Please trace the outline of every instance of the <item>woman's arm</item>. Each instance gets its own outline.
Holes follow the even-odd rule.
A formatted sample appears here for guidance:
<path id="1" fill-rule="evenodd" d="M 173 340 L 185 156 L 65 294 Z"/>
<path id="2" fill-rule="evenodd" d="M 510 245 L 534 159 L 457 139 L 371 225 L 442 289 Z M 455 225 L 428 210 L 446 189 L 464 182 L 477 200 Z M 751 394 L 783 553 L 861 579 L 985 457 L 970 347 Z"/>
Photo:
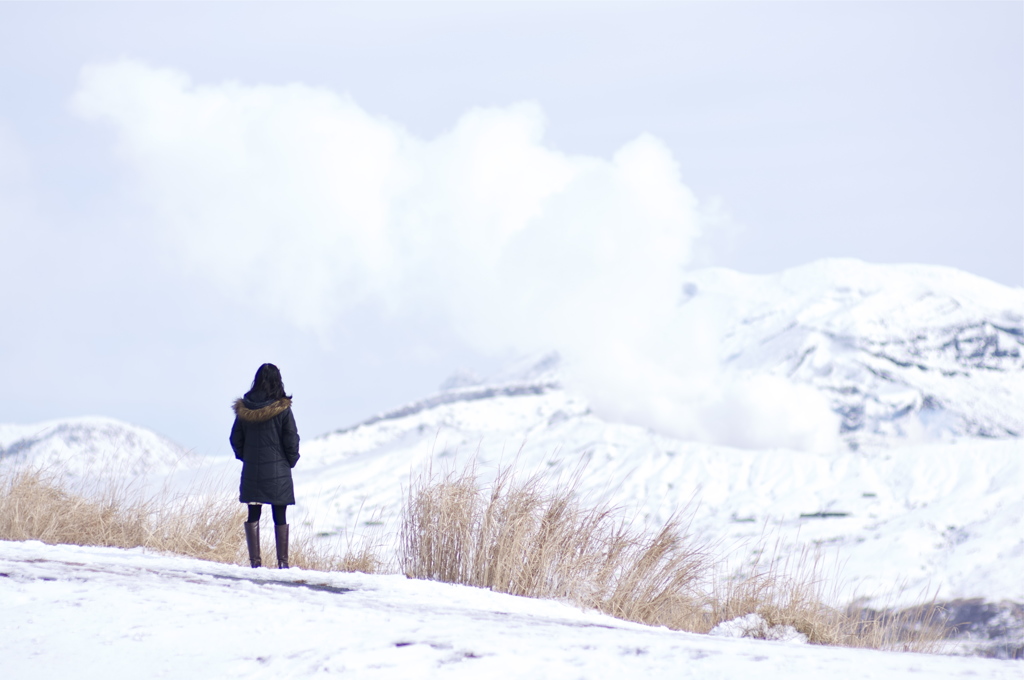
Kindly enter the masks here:
<path id="1" fill-rule="evenodd" d="M 244 460 L 243 456 L 244 448 L 244 428 L 240 426 L 239 420 L 237 415 L 233 424 L 229 440 L 235 455 L 238 460 Z"/>
<path id="2" fill-rule="evenodd" d="M 290 407 L 286 412 L 282 427 L 281 438 L 282 448 L 288 463 L 290 467 L 294 468 L 299 459 L 299 437 L 295 420 Z"/>

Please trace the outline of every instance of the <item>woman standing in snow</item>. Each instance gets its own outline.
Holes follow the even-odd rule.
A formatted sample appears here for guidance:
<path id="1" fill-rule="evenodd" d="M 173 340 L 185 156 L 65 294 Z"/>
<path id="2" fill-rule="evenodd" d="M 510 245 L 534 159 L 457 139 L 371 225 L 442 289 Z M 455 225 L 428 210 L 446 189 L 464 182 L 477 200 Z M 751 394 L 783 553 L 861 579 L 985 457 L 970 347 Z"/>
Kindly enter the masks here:
<path id="1" fill-rule="evenodd" d="M 264 363 L 257 371 L 250 390 L 234 403 L 235 420 L 231 431 L 230 442 L 236 457 L 243 462 L 240 487 L 240 502 L 248 504 L 248 518 L 244 526 L 251 567 L 261 567 L 259 528 L 262 504 L 272 504 L 278 564 L 278 568 L 288 568 L 288 525 L 286 521 L 286 506 L 295 504 L 291 470 L 299 459 L 299 437 L 291 406 L 291 397 L 285 394 L 280 371 L 274 364 Z"/>

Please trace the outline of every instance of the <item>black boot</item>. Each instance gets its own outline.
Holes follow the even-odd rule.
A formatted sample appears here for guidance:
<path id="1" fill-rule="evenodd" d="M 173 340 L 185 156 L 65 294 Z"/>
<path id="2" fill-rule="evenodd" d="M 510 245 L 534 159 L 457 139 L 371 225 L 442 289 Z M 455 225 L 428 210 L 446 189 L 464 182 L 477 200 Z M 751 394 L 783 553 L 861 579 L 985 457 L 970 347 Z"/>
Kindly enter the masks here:
<path id="1" fill-rule="evenodd" d="M 254 522 L 248 522 L 244 523 L 245 534 L 251 567 L 254 568 L 261 567 L 261 554 L 259 530 L 259 521 Z"/>
<path id="2" fill-rule="evenodd" d="M 289 569 L 288 558 L 289 525 L 285 524 L 283 525 L 275 525 L 275 534 L 278 565 L 278 569 Z"/>

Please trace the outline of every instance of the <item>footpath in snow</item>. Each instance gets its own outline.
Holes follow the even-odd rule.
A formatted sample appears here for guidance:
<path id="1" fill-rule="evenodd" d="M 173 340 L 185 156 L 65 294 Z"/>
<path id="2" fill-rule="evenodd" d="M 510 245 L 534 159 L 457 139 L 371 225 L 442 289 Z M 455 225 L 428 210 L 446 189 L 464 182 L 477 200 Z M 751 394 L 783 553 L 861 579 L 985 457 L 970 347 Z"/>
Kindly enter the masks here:
<path id="1" fill-rule="evenodd" d="M 862 650 L 688 634 L 629 623 L 560 603 L 509 596 L 478 589 L 388 576 L 252 569 L 126 550 L 0 541 L 0 665 L 4 679 L 93 678 L 306 678 L 339 676 L 357 678 L 754 678 L 1022 678 L 1024 667 L 1021 662 Z"/>

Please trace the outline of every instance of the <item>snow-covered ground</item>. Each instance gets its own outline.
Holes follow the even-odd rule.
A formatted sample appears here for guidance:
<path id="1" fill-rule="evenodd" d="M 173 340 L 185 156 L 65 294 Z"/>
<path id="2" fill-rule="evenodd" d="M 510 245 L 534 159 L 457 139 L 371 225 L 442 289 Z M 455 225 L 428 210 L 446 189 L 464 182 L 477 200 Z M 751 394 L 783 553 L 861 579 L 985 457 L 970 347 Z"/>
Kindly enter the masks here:
<path id="1" fill-rule="evenodd" d="M 0 541 L 0 660 L 4 679 L 234 678 L 474 678 L 586 679 L 609 678 L 872 678 L 1021 678 L 1020 662 L 823 647 L 797 643 L 696 635 L 631 624 L 560 603 L 507 596 L 479 589 L 387 576 L 251 569 L 109 548 L 86 548 Z"/>

